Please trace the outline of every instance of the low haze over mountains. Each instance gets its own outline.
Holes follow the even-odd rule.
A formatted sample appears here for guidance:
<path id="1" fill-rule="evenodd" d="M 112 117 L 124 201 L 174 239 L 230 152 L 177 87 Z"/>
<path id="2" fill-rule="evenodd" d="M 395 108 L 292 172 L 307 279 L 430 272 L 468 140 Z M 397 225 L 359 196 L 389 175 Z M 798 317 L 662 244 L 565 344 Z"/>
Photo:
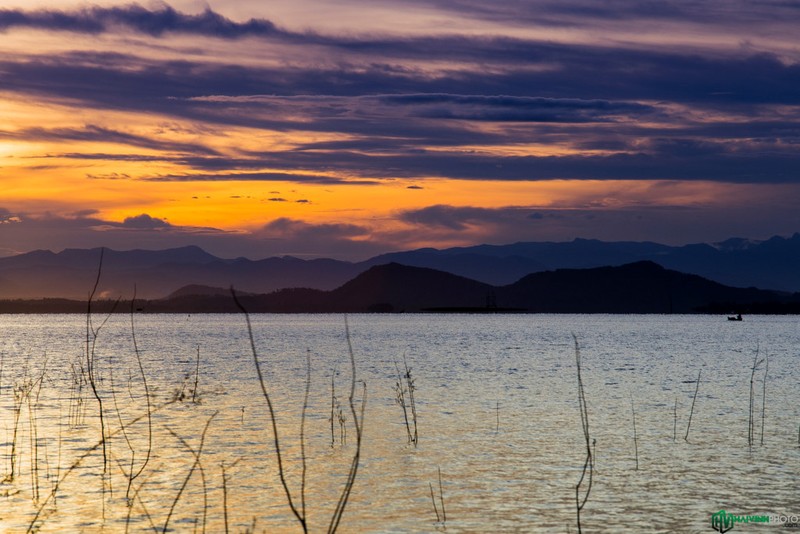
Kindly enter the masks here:
<path id="1" fill-rule="evenodd" d="M 776 237 L 760 242 L 734 238 L 718 244 L 696 244 L 677 247 L 647 242 L 605 242 L 579 239 L 558 243 L 519 243 L 507 245 L 484 245 L 441 250 L 424 249 L 387 254 L 356 263 L 327 259 L 304 260 L 291 257 L 277 257 L 258 260 L 217 258 L 196 247 L 189 247 L 159 251 L 104 251 L 100 296 L 131 298 L 135 286 L 138 298 L 151 299 L 162 298 L 190 284 L 226 288 L 232 285 L 244 293 L 267 293 L 286 288 L 304 288 L 329 291 L 340 287 L 372 267 L 393 262 L 407 266 L 428 268 L 464 277 L 487 286 L 508 286 L 533 273 L 558 269 L 582 269 L 651 261 L 668 269 L 701 276 L 728 286 L 753 287 L 790 292 L 800 291 L 800 233 L 788 238 Z M 59 253 L 38 251 L 0 259 L 0 299 L 60 297 L 85 300 L 95 280 L 100 258 L 100 249 L 82 250 L 69 249 Z"/>

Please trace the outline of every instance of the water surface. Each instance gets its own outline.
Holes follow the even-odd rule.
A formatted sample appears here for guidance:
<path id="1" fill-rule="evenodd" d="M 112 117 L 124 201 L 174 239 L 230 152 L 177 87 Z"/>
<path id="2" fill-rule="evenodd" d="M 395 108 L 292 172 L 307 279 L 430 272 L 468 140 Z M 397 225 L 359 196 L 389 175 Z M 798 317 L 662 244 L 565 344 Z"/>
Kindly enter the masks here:
<path id="1" fill-rule="evenodd" d="M 356 365 L 356 403 L 358 410 L 366 392 L 361 459 L 353 491 L 339 528 L 343 532 L 576 532 L 575 490 L 586 455 L 578 403 L 574 338 L 579 343 L 591 438 L 596 441 L 594 482 L 581 518 L 586 531 L 708 532 L 711 514 L 721 509 L 738 514 L 798 513 L 800 394 L 796 388 L 800 322 L 794 317 L 750 317 L 731 323 L 717 316 L 519 315 L 349 315 L 350 340 Z M 0 496 L 5 501 L 0 518 L 2 532 L 25 532 L 32 524 L 42 532 L 142 532 L 167 529 L 178 532 L 247 532 L 301 532 L 281 488 L 267 405 L 259 383 L 245 321 L 242 315 L 137 315 L 132 333 L 130 316 L 94 317 L 88 360 L 86 317 L 65 315 L 0 316 L 2 367 L 0 386 Z M 349 408 L 350 364 L 344 317 L 335 315 L 253 315 L 253 333 L 265 384 L 275 409 L 287 482 L 298 504 L 302 473 L 300 427 L 308 360 L 312 363 L 305 433 L 307 515 L 310 531 L 326 531 L 355 450 L 356 434 Z M 405 360 L 411 369 L 418 420 L 418 446 L 408 443 L 402 408 L 396 402 L 397 367 Z M 94 365 L 95 387 L 103 405 L 106 451 L 105 474 L 98 401 L 86 377 L 89 362 Z M 150 395 L 151 424 L 145 416 L 148 407 L 135 349 L 139 352 Z M 636 413 L 638 470 L 634 442 L 633 409 Z M 736 525 L 743 533 L 767 526 Z M 753 443 L 747 441 L 752 413 Z M 331 426 L 332 376 L 335 400 Z"/>

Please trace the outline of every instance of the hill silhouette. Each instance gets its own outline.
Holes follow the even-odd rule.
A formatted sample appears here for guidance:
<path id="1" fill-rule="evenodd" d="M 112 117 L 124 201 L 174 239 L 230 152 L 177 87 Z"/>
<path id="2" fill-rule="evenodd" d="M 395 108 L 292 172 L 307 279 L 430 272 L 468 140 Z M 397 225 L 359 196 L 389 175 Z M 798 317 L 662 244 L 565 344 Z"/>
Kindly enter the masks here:
<path id="1" fill-rule="evenodd" d="M 492 312 L 510 308 L 540 313 L 800 313 L 800 295 L 750 288 L 734 288 L 693 275 L 667 269 L 647 260 L 621 266 L 586 269 L 563 269 L 531 274 L 512 284 L 497 287 L 441 271 L 392 263 L 373 267 L 337 288 L 329 291 L 307 288 L 284 289 L 265 294 L 237 293 L 238 299 L 247 310 L 254 313 L 339 313 L 453 311 Z M 228 289 L 193 285 L 183 288 L 162 299 L 137 300 L 133 308 L 148 313 L 233 313 L 239 311 Z M 0 301 L 0 312 L 85 312 L 85 304 L 79 301 L 56 299 Z M 116 310 L 124 313 L 130 309 L 130 303 L 122 303 Z M 109 309 L 107 302 L 98 304 L 97 309 Z"/>
<path id="2" fill-rule="evenodd" d="M 533 312 L 561 313 L 565 312 L 586 313 L 690 313 L 715 307 L 721 310 L 739 310 L 753 303 L 783 301 L 786 297 L 776 292 L 749 288 L 733 288 L 697 276 L 663 268 L 654 262 L 641 261 L 617 267 L 603 267 L 588 269 L 563 269 L 531 274 L 510 285 L 497 289 L 497 299 L 513 306 L 521 306 Z"/>

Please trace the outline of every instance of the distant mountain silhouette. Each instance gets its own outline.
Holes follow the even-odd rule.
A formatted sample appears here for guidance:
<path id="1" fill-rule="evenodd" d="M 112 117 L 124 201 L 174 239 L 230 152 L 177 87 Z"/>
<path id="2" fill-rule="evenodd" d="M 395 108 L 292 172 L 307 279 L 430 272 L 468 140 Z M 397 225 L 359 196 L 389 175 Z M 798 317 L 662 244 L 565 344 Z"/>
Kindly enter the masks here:
<path id="1" fill-rule="evenodd" d="M 124 252 L 105 249 L 99 294 L 112 297 L 132 298 L 134 286 L 138 297 L 150 299 L 159 298 L 189 284 L 214 287 L 236 287 L 245 292 L 264 293 L 287 287 L 312 286 L 321 289 L 334 289 L 364 270 L 351 263 L 328 259 L 302 260 L 291 257 L 270 258 L 256 261 L 243 258 L 228 260 L 218 258 L 197 247 L 185 247 L 158 251 L 133 250 Z M 38 251 L 0 259 L 0 299 L 57 297 L 75 299 L 85 299 L 94 283 L 100 263 L 100 249 L 79 250 L 69 249 L 57 254 L 47 251 Z"/>
<path id="2" fill-rule="evenodd" d="M 135 285 L 138 298 L 157 299 L 187 285 L 226 288 L 232 286 L 243 292 L 262 294 L 288 288 L 334 290 L 372 267 L 392 263 L 438 270 L 494 286 L 510 285 L 530 274 L 561 269 L 579 269 L 623 265 L 640 261 L 652 261 L 666 268 L 698 275 L 732 287 L 755 287 L 793 292 L 800 291 L 800 233 L 789 238 L 775 237 L 763 242 L 737 238 L 715 244 L 695 244 L 677 247 L 648 242 L 606 242 L 582 239 L 559 243 L 518 243 L 506 245 L 484 245 L 437 250 L 429 248 L 381 255 L 359 263 L 325 259 L 304 260 L 288 256 L 253 260 L 244 258 L 220 259 L 195 246 L 157 251 L 138 250 L 124 251 L 105 250 L 100 290 L 102 296 L 131 298 Z M 68 249 L 58 253 L 38 251 L 0 259 L 0 299 L 35 298 L 85 299 L 96 278 L 101 249 Z"/>
<path id="3" fill-rule="evenodd" d="M 435 268 L 495 285 L 510 284 L 531 273 L 564 268 L 580 269 L 607 266 L 617 266 L 638 261 L 648 260 L 678 271 L 695 274 L 735 287 L 755 287 L 786 291 L 800 291 L 800 234 L 796 233 L 790 238 L 774 237 L 766 241 L 758 241 L 736 238 L 715 244 L 693 244 L 677 247 L 648 242 L 605 242 L 596 240 L 578 239 L 568 242 L 517 243 L 506 245 L 484 245 L 437 250 L 428 248 L 382 255 L 364 262 L 371 265 L 392 261 L 407 265 Z"/>
<path id="4" fill-rule="evenodd" d="M 262 295 L 242 295 L 237 293 L 237 298 L 248 311 L 256 313 L 273 312 L 277 313 L 382 312 L 414 312 L 441 305 L 476 306 L 483 304 L 492 286 L 447 273 L 425 268 L 410 267 L 393 263 L 373 267 L 332 291 L 303 288 L 289 288 Z M 233 312 L 237 310 L 229 291 L 207 289 L 201 294 L 194 288 L 181 289 L 168 298 L 146 303 L 146 311 L 153 312 L 181 311 L 190 312 L 204 311 Z"/>
<path id="5" fill-rule="evenodd" d="M 666 269 L 652 262 L 642 261 L 621 266 L 586 269 L 563 269 L 531 274 L 513 284 L 496 287 L 445 272 L 393 263 L 373 267 L 332 291 L 303 288 L 284 289 L 267 294 L 258 295 L 237 293 L 237 298 L 250 313 L 323 313 L 414 312 L 445 309 L 455 311 L 489 312 L 487 300 L 501 308 L 511 307 L 530 312 L 553 313 L 800 313 L 800 295 L 750 288 L 732 288 L 697 276 Z M 188 286 L 163 299 L 137 301 L 134 308 L 149 313 L 196 313 L 207 312 L 230 313 L 239 311 L 228 289 Z M 80 301 L 50 300 L 33 301 L 0 301 L 0 312 L 85 311 Z M 108 301 L 98 304 L 97 309 L 109 309 Z M 117 311 L 129 311 L 129 304 L 123 303 Z"/>
<path id="6" fill-rule="evenodd" d="M 458 311 L 488 311 L 487 302 L 502 308 L 515 308 L 531 312 L 554 313 L 800 313 L 800 295 L 750 288 L 733 288 L 698 276 L 666 269 L 649 260 L 619 266 L 584 269 L 562 269 L 531 274 L 512 284 L 497 287 L 441 271 L 392 263 L 372 267 L 336 289 L 328 291 L 305 288 L 283 289 L 266 294 L 237 293 L 237 298 L 248 311 L 255 313 L 315 313 L 416 312 L 439 309 Z M 239 311 L 229 289 L 188 285 L 161 299 L 139 299 L 133 309 L 151 313 L 194 313 L 209 312 L 230 313 Z M 60 299 L 34 300 L 0 301 L 0 312 L 85 312 L 85 302 Z M 109 301 L 98 301 L 95 310 L 110 310 Z M 120 312 L 130 311 L 130 303 L 123 303 L 116 308 Z"/>

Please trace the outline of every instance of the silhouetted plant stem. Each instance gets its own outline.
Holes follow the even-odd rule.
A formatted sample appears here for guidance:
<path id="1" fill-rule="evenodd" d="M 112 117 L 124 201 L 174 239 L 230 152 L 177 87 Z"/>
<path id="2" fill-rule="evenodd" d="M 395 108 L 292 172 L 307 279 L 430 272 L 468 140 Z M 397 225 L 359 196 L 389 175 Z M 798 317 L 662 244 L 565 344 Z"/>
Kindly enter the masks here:
<path id="1" fill-rule="evenodd" d="M 579 534 L 582 533 L 581 520 L 581 512 L 588 500 L 592 485 L 593 477 L 593 454 L 589 428 L 588 411 L 581 374 L 581 356 L 577 337 L 573 334 L 575 350 L 578 388 L 578 397 L 581 420 L 586 450 L 586 456 L 582 470 L 581 476 L 575 487 L 577 526 Z M 584 480 L 587 480 L 587 488 L 581 498 L 581 490 Z"/>
<path id="2" fill-rule="evenodd" d="M 634 438 L 635 460 L 635 469 L 637 470 L 639 469 L 638 446 L 638 437 L 636 423 L 636 415 L 634 401 L 632 393 L 631 394 L 631 400 L 632 418 Z"/>
<path id="3" fill-rule="evenodd" d="M 135 285 L 130 310 L 131 336 L 136 359 L 143 385 L 146 407 L 148 442 L 144 460 L 135 472 L 131 469 L 129 476 L 128 484 L 126 492 L 126 498 L 129 498 L 129 493 L 134 480 L 140 476 L 148 464 L 152 454 L 153 436 L 150 393 L 146 376 L 143 366 L 140 352 L 138 346 L 136 335 L 135 322 L 134 318 L 135 312 L 134 302 L 135 302 L 137 292 Z M 131 447 L 131 467 L 133 467 L 133 462 L 134 452 Z"/>
<path id="4" fill-rule="evenodd" d="M 429 481 L 429 486 L 432 503 L 437 520 L 437 523 L 441 522 L 442 524 L 446 524 L 446 512 L 444 503 L 443 492 L 443 488 L 441 472 L 440 466 L 437 466 L 438 477 L 439 497 L 440 505 L 442 513 L 440 516 L 439 512 L 439 508 L 437 505 L 432 484 Z"/>
<path id="5" fill-rule="evenodd" d="M 677 432 L 677 407 L 678 401 L 677 397 L 676 397 L 674 405 L 673 414 L 673 442 L 677 441 L 676 440 Z"/>
<path id="6" fill-rule="evenodd" d="M 54 484 L 50 493 L 46 499 L 39 503 L 36 513 L 29 524 L 26 532 L 30 533 L 39 530 L 37 523 L 46 506 L 55 496 L 60 486 L 68 476 L 80 466 L 86 458 L 102 447 L 105 436 L 92 446 L 84 451 L 64 472 Z M 156 407 L 151 410 L 151 415 L 174 403 L 174 400 L 170 400 Z M 130 426 L 135 424 L 148 416 L 148 413 L 140 415 L 128 422 L 126 426 Z M 112 437 L 122 430 L 118 429 L 109 433 L 108 438 Z"/>
<path id="7" fill-rule="evenodd" d="M 336 366 L 334 365 L 331 375 L 331 399 L 330 424 L 331 446 L 332 449 L 335 445 L 335 441 L 334 424 L 336 401 L 335 390 L 335 384 Z"/>
<path id="8" fill-rule="evenodd" d="M 207 502 L 207 493 L 205 483 L 204 471 L 200 462 L 206 434 L 211 422 L 218 413 L 218 411 L 212 414 L 207 421 L 201 434 L 200 442 L 196 451 L 182 438 L 170 428 L 166 429 L 175 437 L 191 452 L 194 457 L 194 461 L 177 494 L 171 506 L 164 524 L 162 532 L 166 533 L 168 530 L 168 525 L 175 508 L 180 498 L 195 470 L 199 469 L 203 480 L 204 494 L 203 531 L 205 533 L 205 520 L 208 507 Z"/>
<path id="9" fill-rule="evenodd" d="M 397 378 L 395 386 L 395 390 L 396 396 L 395 401 L 401 408 L 403 412 L 404 423 L 407 433 L 407 440 L 409 444 L 413 441 L 412 434 L 411 434 L 406 402 L 405 397 L 405 388 L 403 383 L 403 379 L 396 361 L 395 362 L 395 366 Z"/>
<path id="10" fill-rule="evenodd" d="M 764 360 L 763 359 L 759 360 L 759 349 L 757 348 L 754 357 L 753 364 L 751 368 L 749 407 L 748 432 L 748 446 L 751 450 L 754 440 L 754 418 L 753 414 L 754 410 L 755 395 L 754 386 L 755 374 L 758 367 Z"/>
<path id="11" fill-rule="evenodd" d="M 199 377 L 200 353 L 200 347 L 198 344 L 196 352 L 196 364 L 195 373 L 194 386 L 192 392 L 192 402 L 197 404 L 197 396 Z"/>
<path id="12" fill-rule="evenodd" d="M 283 460 L 276 418 L 271 398 L 267 390 L 260 364 L 254 338 L 249 314 L 240 302 L 236 294 L 235 290 L 231 287 L 231 294 L 235 304 L 245 318 L 251 350 L 260 387 L 264 398 L 267 404 L 270 421 L 272 429 L 273 441 L 278 466 L 279 478 L 290 508 L 293 514 L 300 524 L 304 532 L 307 532 L 307 524 L 305 514 L 301 507 L 296 506 L 287 482 Z"/>
<path id="13" fill-rule="evenodd" d="M 417 413 L 414 393 L 416 389 L 415 382 L 411 374 L 411 370 L 407 363 L 405 353 L 403 357 L 404 364 L 406 384 L 409 396 L 413 425 L 414 428 L 413 433 L 413 442 L 416 448 L 418 444 L 418 424 Z"/>
<path id="14" fill-rule="evenodd" d="M 93 325 L 92 320 L 92 306 L 93 300 L 98 288 L 101 277 L 104 253 L 105 248 L 101 248 L 97 274 L 94 285 L 87 299 L 86 326 L 86 370 L 92 392 L 98 404 L 99 419 L 101 434 L 101 440 L 103 456 L 103 475 L 105 476 L 108 471 L 108 455 L 105 438 L 106 429 L 105 424 L 105 418 L 103 400 L 97 388 L 97 378 L 95 366 L 95 351 L 99 332 L 110 318 L 119 302 L 119 298 L 115 303 L 101 324 L 96 329 Z"/>
<path id="15" fill-rule="evenodd" d="M 305 424 L 310 392 L 311 376 L 311 358 L 310 351 L 306 350 L 306 373 L 305 388 L 302 411 L 301 413 L 300 434 L 301 466 L 301 484 L 300 488 L 301 510 L 303 517 L 306 517 L 306 498 L 305 493 L 306 487 L 307 461 L 305 449 Z"/>
<path id="16" fill-rule="evenodd" d="M 337 529 L 346 506 L 356 477 L 359 465 L 363 433 L 363 420 L 366 403 L 366 383 L 362 381 L 363 387 L 363 391 L 360 409 L 360 414 L 356 411 L 355 402 L 356 367 L 347 318 L 345 316 L 345 330 L 347 343 L 351 366 L 351 383 L 349 399 L 349 404 L 356 433 L 356 445 L 355 450 L 346 482 L 329 525 L 328 532 L 330 534 L 334 533 Z"/>
<path id="17" fill-rule="evenodd" d="M 686 432 L 684 438 L 685 441 L 688 442 L 688 438 L 693 415 L 693 413 L 697 397 L 699 389 L 702 368 L 698 372 L 698 376 L 696 382 L 696 387 L 690 411 Z"/>
<path id="18" fill-rule="evenodd" d="M 4 481 L 9 482 L 13 482 L 16 474 L 16 461 L 19 423 L 23 400 L 24 402 L 24 389 L 19 385 L 15 385 L 13 389 L 13 405 L 14 421 L 13 434 L 11 442 L 10 461 L 10 473 L 6 476 Z"/>
<path id="19" fill-rule="evenodd" d="M 443 486 L 442 481 L 441 470 L 439 466 L 437 466 L 440 496 L 440 500 L 442 512 L 442 520 L 445 524 L 447 519 L 443 495 Z"/>
<path id="20" fill-rule="evenodd" d="M 766 385 L 767 381 L 768 369 L 769 362 L 768 355 L 765 355 L 765 367 L 762 388 L 762 402 L 761 425 L 760 443 L 763 447 L 764 441 L 765 416 L 766 396 Z"/>
<path id="21" fill-rule="evenodd" d="M 434 494 L 432 483 L 429 482 L 429 486 L 431 499 L 436 518 L 437 523 L 441 521 L 441 517 L 439 513 Z"/>
<path id="22" fill-rule="evenodd" d="M 150 525 L 151 530 L 157 533 L 159 530 L 140 495 L 140 493 L 145 483 L 144 479 L 134 490 L 130 502 L 126 516 L 125 534 L 129 532 L 131 518 L 131 514 L 133 509 L 133 502 L 138 501 L 141 508 Z"/>
<path id="23" fill-rule="evenodd" d="M 229 533 L 228 507 L 227 504 L 227 476 L 224 461 L 219 465 L 221 466 L 222 478 L 223 504 L 223 510 L 224 528 L 225 534 Z"/>
<path id="24" fill-rule="evenodd" d="M 34 502 L 38 502 L 39 498 L 39 450 L 38 427 L 36 413 L 41 386 L 45 376 L 47 359 L 46 358 L 40 375 L 32 384 L 26 396 L 29 420 L 30 455 L 31 457 L 31 483 L 32 497 Z M 32 395 L 34 388 L 36 391 L 35 395 Z"/>
<path id="25" fill-rule="evenodd" d="M 225 533 L 228 534 L 229 532 L 229 520 L 228 516 L 227 493 L 227 474 L 226 467 L 224 462 L 225 461 L 221 462 L 222 480 L 223 502 L 223 513 Z M 236 459 L 229 467 L 234 467 L 238 463 L 240 459 Z"/>

